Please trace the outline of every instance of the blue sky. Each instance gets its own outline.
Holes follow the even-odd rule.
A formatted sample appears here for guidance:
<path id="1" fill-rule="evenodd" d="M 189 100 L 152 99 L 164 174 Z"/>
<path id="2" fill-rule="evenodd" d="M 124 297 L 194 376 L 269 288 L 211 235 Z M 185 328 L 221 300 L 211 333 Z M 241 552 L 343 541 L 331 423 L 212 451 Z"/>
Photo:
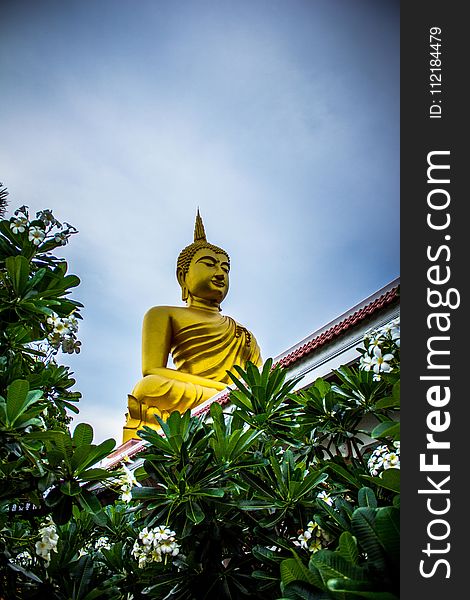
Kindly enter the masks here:
<path id="1" fill-rule="evenodd" d="M 62 252 L 83 282 L 73 296 L 85 304 L 80 330 L 82 354 L 62 360 L 71 365 L 83 396 L 79 419 L 93 424 L 98 441 L 112 436 L 120 443 L 128 395 L 140 376 L 140 338 L 142 317 L 149 306 L 180 303 L 180 291 L 174 274 L 177 255 L 192 239 L 196 208 L 200 208 L 209 241 L 225 248 L 232 259 L 231 288 L 222 310 L 253 331 L 265 358 L 279 354 L 399 275 L 399 2 L 383 0 L 179 0 L 98 0 L 40 1 L 4 0 L 0 8 L 0 72 L 2 85 L 0 119 L 0 178 L 10 191 L 10 211 L 26 203 L 32 211 L 48 208 L 81 231 Z"/>

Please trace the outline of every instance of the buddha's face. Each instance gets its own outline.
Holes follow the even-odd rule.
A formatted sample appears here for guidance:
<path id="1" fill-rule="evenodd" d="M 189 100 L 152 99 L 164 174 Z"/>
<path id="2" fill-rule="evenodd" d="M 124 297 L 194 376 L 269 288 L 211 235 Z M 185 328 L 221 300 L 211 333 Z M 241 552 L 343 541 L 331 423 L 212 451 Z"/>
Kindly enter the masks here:
<path id="1" fill-rule="evenodd" d="M 227 294 L 229 287 L 229 261 L 227 255 L 223 253 L 218 253 L 208 248 L 202 248 L 195 253 L 192 259 L 187 273 L 179 275 L 180 284 L 184 284 L 193 298 L 198 298 L 220 304 Z"/>

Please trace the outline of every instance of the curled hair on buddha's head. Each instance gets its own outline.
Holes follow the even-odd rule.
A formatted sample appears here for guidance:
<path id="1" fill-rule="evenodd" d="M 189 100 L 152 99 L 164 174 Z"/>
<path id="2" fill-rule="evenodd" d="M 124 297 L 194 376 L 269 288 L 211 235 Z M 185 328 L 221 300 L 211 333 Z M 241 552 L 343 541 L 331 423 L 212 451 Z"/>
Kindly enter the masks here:
<path id="1" fill-rule="evenodd" d="M 227 256 L 229 262 L 230 262 L 230 258 L 225 250 L 212 244 L 207 241 L 203 223 L 198 209 L 196 217 L 194 236 L 194 242 L 187 246 L 181 251 L 177 260 L 177 274 L 180 268 L 185 275 L 188 272 L 192 259 L 197 251 L 200 249 L 207 248 L 217 253 L 222 253 Z"/>

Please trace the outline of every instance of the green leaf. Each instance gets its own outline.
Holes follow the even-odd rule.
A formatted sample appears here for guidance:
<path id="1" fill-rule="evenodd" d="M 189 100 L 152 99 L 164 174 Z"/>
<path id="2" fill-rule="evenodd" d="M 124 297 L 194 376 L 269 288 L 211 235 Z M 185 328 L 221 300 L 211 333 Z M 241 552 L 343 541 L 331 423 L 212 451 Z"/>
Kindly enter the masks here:
<path id="1" fill-rule="evenodd" d="M 368 556 L 369 560 L 377 564 L 380 568 L 384 568 L 384 555 L 382 545 L 377 531 L 376 520 L 376 509 L 360 507 L 355 510 L 351 522 L 351 528 L 359 543 Z"/>
<path id="2" fill-rule="evenodd" d="M 98 462 L 110 454 L 110 453 L 114 448 L 116 443 L 114 439 L 108 439 L 103 442 L 97 446 L 91 445 L 89 447 L 86 445 L 82 446 L 76 450 L 77 454 L 82 448 L 86 449 L 88 448 L 90 449 L 87 455 L 75 469 L 76 473 L 79 474 L 87 468 L 92 465 Z"/>
<path id="3" fill-rule="evenodd" d="M 317 503 L 322 510 L 326 512 L 343 530 L 348 530 L 349 526 L 348 522 L 344 516 L 344 515 L 328 504 L 321 499 L 317 499 Z"/>
<path id="4" fill-rule="evenodd" d="M 400 423 L 393 421 L 386 421 L 381 423 L 374 428 L 371 433 L 371 437 L 378 439 L 385 437 L 390 437 L 393 439 L 398 439 L 400 434 Z"/>
<path id="5" fill-rule="evenodd" d="M 224 489 L 220 488 L 205 488 L 203 489 L 198 491 L 196 495 L 202 497 L 209 497 L 220 498 L 224 497 L 225 493 Z"/>
<path id="6" fill-rule="evenodd" d="M 280 565 L 280 572 L 282 584 L 285 586 L 293 582 L 305 582 L 320 589 L 323 589 L 323 585 L 322 580 L 315 576 L 315 574 L 306 567 L 296 553 L 293 552 L 295 558 L 289 558 L 282 561 Z"/>
<path id="7" fill-rule="evenodd" d="M 16 564 L 8 561 L 7 566 L 14 571 L 18 572 L 30 579 L 36 583 L 43 584 L 43 581 L 32 572 L 25 569 L 19 565 Z"/>
<path id="8" fill-rule="evenodd" d="M 162 494 L 161 489 L 149 486 L 134 487 L 132 491 L 132 495 L 133 499 L 142 500 L 149 500 L 154 499 L 161 498 Z"/>
<path id="9" fill-rule="evenodd" d="M 377 500 L 373 491 L 370 487 L 362 487 L 358 493 L 358 502 L 359 506 L 364 507 L 368 507 L 377 508 Z"/>
<path id="10" fill-rule="evenodd" d="M 338 578 L 340 579 L 330 579 L 328 582 L 328 589 L 336 593 L 345 593 L 347 598 L 350 596 L 362 598 L 369 598 L 372 600 L 398 600 L 398 597 L 389 592 L 381 591 L 378 585 L 366 580 L 361 581 L 354 580 L 354 581 Z"/>
<path id="11" fill-rule="evenodd" d="M 186 505 L 186 513 L 188 517 L 191 521 L 197 525 L 203 521 L 205 517 L 205 514 L 202 509 L 198 503 L 191 500 L 190 499 Z"/>
<path id="12" fill-rule="evenodd" d="M 399 404 L 400 400 L 400 380 L 393 385 L 392 394 L 393 398 L 398 401 Z"/>
<path id="13" fill-rule="evenodd" d="M 300 499 L 328 478 L 328 474 L 322 472 L 314 471 L 305 477 L 300 486 L 298 487 L 296 496 Z"/>
<path id="14" fill-rule="evenodd" d="M 6 258 L 5 265 L 13 286 L 15 293 L 19 296 L 21 296 L 28 281 L 29 276 L 30 264 L 28 260 L 23 256 L 20 255 Z"/>
<path id="15" fill-rule="evenodd" d="M 268 562 L 272 564 L 276 564 L 279 559 L 279 554 L 272 550 L 263 546 L 257 545 L 252 548 L 252 553 L 255 558 L 259 561 L 263 563 Z"/>
<path id="16" fill-rule="evenodd" d="M 101 504 L 97 497 L 92 493 L 82 488 L 81 492 L 78 496 L 78 500 L 82 508 L 87 512 L 93 514 L 98 513 L 101 509 Z"/>
<path id="17" fill-rule="evenodd" d="M 81 490 L 80 486 L 77 481 L 71 480 L 73 481 L 67 481 L 63 483 L 60 487 L 60 491 L 64 494 L 70 496 L 75 496 L 79 494 Z"/>
<path id="18" fill-rule="evenodd" d="M 90 444 L 83 444 L 78 447 L 74 450 L 70 460 L 70 464 L 74 472 L 78 473 L 86 468 L 89 463 L 90 456 L 93 456 L 92 451 L 96 447 Z"/>
<path id="19" fill-rule="evenodd" d="M 85 444 L 91 444 L 93 440 L 93 429 L 90 424 L 84 423 L 79 423 L 75 428 L 72 439 L 75 446 L 81 446 Z"/>
<path id="20" fill-rule="evenodd" d="M 42 392 L 38 390 L 29 393 L 29 383 L 25 380 L 18 379 L 12 382 L 8 387 L 7 392 L 6 415 L 10 425 L 13 425 L 18 417 L 27 410 L 30 405 L 34 403 L 42 397 Z"/>
<path id="21" fill-rule="evenodd" d="M 400 469 L 392 468 L 382 471 L 378 477 L 374 477 L 363 475 L 361 477 L 366 480 L 375 484 L 380 487 L 396 492 L 396 493 L 400 493 Z"/>
<path id="22" fill-rule="evenodd" d="M 259 570 L 255 570 L 251 572 L 251 577 L 256 578 L 254 579 L 267 580 L 272 581 L 277 583 L 278 581 L 278 576 Z"/>
<path id="23" fill-rule="evenodd" d="M 7 387 L 7 415 L 10 422 L 11 422 L 21 413 L 24 406 L 25 406 L 27 395 L 29 391 L 29 383 L 25 380 L 15 380 Z"/>
<path id="24" fill-rule="evenodd" d="M 341 555 L 349 562 L 353 564 L 358 564 L 358 552 L 357 541 L 355 537 L 348 531 L 344 531 L 341 535 L 339 539 L 339 546 L 338 550 Z"/>
<path id="25" fill-rule="evenodd" d="M 273 505 L 271 501 L 258 499 L 259 500 L 239 500 L 237 503 L 238 508 L 245 511 L 266 510 L 264 509 L 272 508 Z"/>
<path id="26" fill-rule="evenodd" d="M 77 566 L 72 572 L 72 576 L 76 583 L 74 587 L 75 591 L 74 597 L 78 600 L 83 599 L 89 587 L 93 574 L 93 561 L 91 557 L 87 555 L 84 556 L 80 557 Z"/>
<path id="27" fill-rule="evenodd" d="M 398 408 L 400 405 L 400 400 L 392 396 L 393 397 L 388 397 L 380 399 L 382 400 L 377 401 L 375 405 L 375 409 L 379 409 Z"/>
<path id="28" fill-rule="evenodd" d="M 315 566 L 319 572 L 325 585 L 331 579 L 340 578 L 346 580 L 356 580 L 364 578 L 364 570 L 360 567 L 348 561 L 339 553 L 328 550 L 319 550 L 317 553 L 313 554 L 310 560 L 310 564 Z"/>
<path id="29" fill-rule="evenodd" d="M 72 515 L 73 500 L 70 496 L 62 495 L 59 500 L 51 509 L 52 516 L 54 521 L 59 525 L 63 525 L 67 523 L 70 519 Z"/>
<path id="30" fill-rule="evenodd" d="M 321 592 L 312 591 L 308 584 L 303 583 L 299 582 L 292 582 L 283 588 L 283 596 L 278 600 L 329 600 L 330 597 Z"/>
<path id="31" fill-rule="evenodd" d="M 354 487 L 358 489 L 362 487 L 362 483 L 348 471 L 348 470 L 334 462 L 330 461 L 326 461 L 325 464 L 328 470 L 331 470 L 341 477 L 343 479 L 349 483 Z"/>
<path id="32" fill-rule="evenodd" d="M 89 469 L 85 471 L 80 474 L 80 480 L 84 482 L 91 481 L 99 481 L 116 476 L 114 474 L 105 469 L 99 468 L 92 468 L 94 469 Z"/>
<path id="33" fill-rule="evenodd" d="M 400 523 L 399 510 L 394 507 L 382 507 L 377 510 L 376 521 L 376 528 L 377 534 L 387 554 L 391 559 L 395 565 L 398 565 L 400 554 Z"/>
<path id="34" fill-rule="evenodd" d="M 28 282 L 24 287 L 23 296 L 26 297 L 31 296 L 38 293 L 34 288 L 38 285 L 47 273 L 47 269 L 41 267 Z"/>

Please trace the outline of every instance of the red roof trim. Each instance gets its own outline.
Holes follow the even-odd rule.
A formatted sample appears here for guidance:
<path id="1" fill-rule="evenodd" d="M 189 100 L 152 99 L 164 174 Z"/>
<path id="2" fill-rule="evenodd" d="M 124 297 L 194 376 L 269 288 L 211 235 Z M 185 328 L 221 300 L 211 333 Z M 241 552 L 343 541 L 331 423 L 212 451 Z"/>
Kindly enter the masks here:
<path id="1" fill-rule="evenodd" d="M 365 306 L 302 346 L 281 359 L 276 364 L 285 367 L 291 366 L 292 364 L 305 357 L 314 350 L 336 338 L 358 323 L 389 304 L 398 297 L 398 286 L 390 290 L 369 304 Z"/>
<path id="2" fill-rule="evenodd" d="M 119 446 L 107 457 L 110 462 L 104 467 L 108 470 L 120 465 L 121 463 L 126 462 L 126 458 L 130 458 L 136 455 L 140 452 L 144 450 L 146 446 L 146 442 L 140 439 L 133 438 Z"/>

